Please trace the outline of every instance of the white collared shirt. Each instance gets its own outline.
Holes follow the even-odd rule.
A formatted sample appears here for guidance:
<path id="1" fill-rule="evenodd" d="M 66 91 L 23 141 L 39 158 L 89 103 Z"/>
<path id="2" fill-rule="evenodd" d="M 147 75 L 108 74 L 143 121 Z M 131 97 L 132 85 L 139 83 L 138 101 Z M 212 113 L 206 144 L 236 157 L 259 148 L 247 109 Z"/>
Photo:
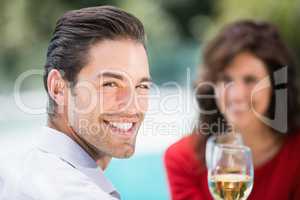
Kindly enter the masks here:
<path id="1" fill-rule="evenodd" d="M 78 144 L 65 134 L 53 129 L 46 127 L 44 132 L 35 147 L 34 147 L 23 157 L 17 173 L 14 177 L 17 179 L 10 190 L 6 190 L 1 199 L 15 200 L 116 200 L 121 198 L 112 185 L 104 175 L 102 169 L 98 167 L 96 163 Z"/>

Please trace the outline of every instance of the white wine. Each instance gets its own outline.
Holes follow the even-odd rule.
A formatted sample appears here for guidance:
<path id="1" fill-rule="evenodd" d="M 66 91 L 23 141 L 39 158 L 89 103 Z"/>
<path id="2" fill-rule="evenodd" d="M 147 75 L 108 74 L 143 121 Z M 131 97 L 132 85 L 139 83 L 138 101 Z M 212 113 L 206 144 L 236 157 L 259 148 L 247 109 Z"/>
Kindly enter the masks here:
<path id="1" fill-rule="evenodd" d="M 246 200 L 250 193 L 252 189 L 253 182 L 251 177 L 247 175 L 245 175 L 229 173 L 230 174 L 222 174 L 211 176 L 208 181 L 209 181 L 209 188 L 215 200 Z"/>

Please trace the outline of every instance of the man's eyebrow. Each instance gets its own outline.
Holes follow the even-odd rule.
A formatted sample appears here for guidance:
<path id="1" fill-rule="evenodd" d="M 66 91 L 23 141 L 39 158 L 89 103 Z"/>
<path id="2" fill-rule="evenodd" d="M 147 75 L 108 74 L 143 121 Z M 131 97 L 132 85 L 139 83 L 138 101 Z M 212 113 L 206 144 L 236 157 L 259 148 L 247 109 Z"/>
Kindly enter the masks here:
<path id="1" fill-rule="evenodd" d="M 102 72 L 104 73 L 100 73 L 95 77 L 99 78 L 106 77 L 113 78 L 121 80 L 125 80 L 125 77 L 120 74 L 112 72 Z M 151 78 L 149 77 L 144 77 L 140 79 L 139 82 L 139 83 L 144 82 L 153 82 Z"/>
<path id="2" fill-rule="evenodd" d="M 97 78 L 104 77 L 108 77 L 117 79 L 122 80 L 124 80 L 124 77 L 121 75 L 116 73 L 110 72 L 102 72 L 104 73 L 99 73 L 97 76 Z"/>
<path id="3" fill-rule="evenodd" d="M 141 78 L 139 82 L 141 83 L 142 82 L 153 82 L 151 78 L 147 77 L 143 77 L 145 78 Z"/>

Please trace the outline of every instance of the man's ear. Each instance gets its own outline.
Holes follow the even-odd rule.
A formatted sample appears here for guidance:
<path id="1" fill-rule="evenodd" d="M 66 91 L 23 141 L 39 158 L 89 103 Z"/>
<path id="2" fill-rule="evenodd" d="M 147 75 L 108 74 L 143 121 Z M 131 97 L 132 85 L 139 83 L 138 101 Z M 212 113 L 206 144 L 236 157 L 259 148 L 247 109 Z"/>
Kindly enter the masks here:
<path id="1" fill-rule="evenodd" d="M 49 96 L 59 105 L 64 105 L 67 97 L 66 90 L 67 85 L 60 72 L 56 69 L 53 69 L 49 72 L 47 80 L 47 85 Z"/>

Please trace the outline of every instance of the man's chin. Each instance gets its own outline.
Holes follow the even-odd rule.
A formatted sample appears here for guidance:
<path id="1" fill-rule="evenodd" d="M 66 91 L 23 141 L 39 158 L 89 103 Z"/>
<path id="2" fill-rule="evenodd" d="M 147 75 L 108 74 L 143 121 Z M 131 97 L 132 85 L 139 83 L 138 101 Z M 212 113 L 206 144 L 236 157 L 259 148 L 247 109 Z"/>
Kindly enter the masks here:
<path id="1" fill-rule="evenodd" d="M 126 149 L 122 150 L 118 151 L 120 152 L 115 152 L 113 156 L 112 154 L 112 157 L 122 159 L 130 158 L 134 153 L 135 152 L 135 148 L 133 147 L 129 148 L 127 147 Z"/>

